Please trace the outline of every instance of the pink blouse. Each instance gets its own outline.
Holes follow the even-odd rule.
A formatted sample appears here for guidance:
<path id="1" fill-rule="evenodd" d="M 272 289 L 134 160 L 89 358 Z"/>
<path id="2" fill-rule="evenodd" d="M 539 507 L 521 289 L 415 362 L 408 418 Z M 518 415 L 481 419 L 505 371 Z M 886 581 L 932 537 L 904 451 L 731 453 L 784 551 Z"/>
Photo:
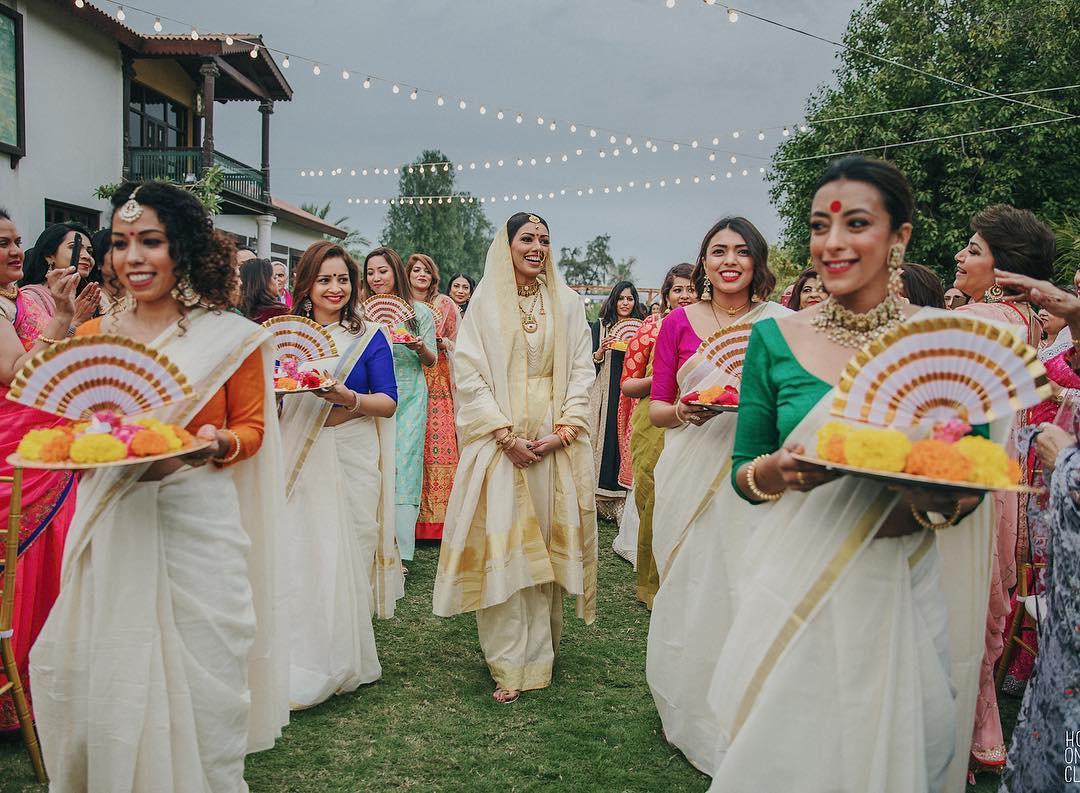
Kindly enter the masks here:
<path id="1" fill-rule="evenodd" d="M 677 373 L 682 364 L 694 355 L 702 342 L 690 323 L 683 307 L 679 307 L 664 318 L 655 345 L 653 359 L 653 377 L 650 396 L 652 400 L 674 404 L 678 397 Z"/>

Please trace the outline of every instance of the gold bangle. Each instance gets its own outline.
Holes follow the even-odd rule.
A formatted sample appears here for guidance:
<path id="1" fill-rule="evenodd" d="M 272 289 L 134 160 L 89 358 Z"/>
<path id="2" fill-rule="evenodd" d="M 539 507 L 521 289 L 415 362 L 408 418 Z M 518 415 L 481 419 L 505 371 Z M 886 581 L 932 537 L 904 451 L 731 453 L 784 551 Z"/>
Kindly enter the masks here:
<path id="1" fill-rule="evenodd" d="M 46 344 L 53 345 L 61 343 L 64 340 L 50 338 L 43 335 L 39 335 L 35 341 L 39 341 Z"/>
<path id="2" fill-rule="evenodd" d="M 761 454 L 749 463 L 747 470 L 746 481 L 752 496 L 756 499 L 760 501 L 774 502 L 780 500 L 786 491 L 782 490 L 776 493 L 767 493 L 759 489 L 755 480 L 755 470 L 758 463 L 762 460 L 770 456 L 770 454 Z"/>
<path id="3" fill-rule="evenodd" d="M 215 463 L 220 466 L 226 465 L 232 462 L 240 455 L 242 446 L 240 438 L 237 433 L 229 429 L 222 429 L 221 431 L 231 435 L 236 445 L 235 450 L 230 454 L 223 458 L 212 458 Z"/>
<path id="4" fill-rule="evenodd" d="M 511 428 L 506 428 L 506 432 L 501 436 L 495 439 L 496 444 L 499 449 L 504 452 L 516 443 L 517 437 Z"/>
<path id="5" fill-rule="evenodd" d="M 938 523 L 934 523 L 917 510 L 913 503 L 908 505 L 912 516 L 916 522 L 922 529 L 936 531 L 952 527 L 956 525 L 959 520 L 962 509 L 962 504 L 958 501 L 954 512 L 944 522 Z"/>
<path id="6" fill-rule="evenodd" d="M 359 392 L 354 392 L 354 402 L 352 406 L 348 410 L 349 413 L 357 413 L 360 409 L 359 399 L 360 395 Z"/>

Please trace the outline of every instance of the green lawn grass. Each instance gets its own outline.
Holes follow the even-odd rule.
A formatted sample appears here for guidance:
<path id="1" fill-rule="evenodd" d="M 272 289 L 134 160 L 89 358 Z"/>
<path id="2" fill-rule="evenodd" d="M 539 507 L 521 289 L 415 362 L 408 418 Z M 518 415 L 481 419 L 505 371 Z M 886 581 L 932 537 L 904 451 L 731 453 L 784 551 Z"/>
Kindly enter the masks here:
<path id="1" fill-rule="evenodd" d="M 609 551 L 615 529 L 602 523 L 597 623 L 587 628 L 573 616 L 572 601 L 567 599 L 566 627 L 551 689 L 523 694 L 518 702 L 501 706 L 490 697 L 494 686 L 484 666 L 472 614 L 445 620 L 431 615 L 431 593 L 438 553 L 436 545 L 420 545 L 411 568 L 406 595 L 394 620 L 376 622 L 376 636 L 384 671 L 381 681 L 307 711 L 296 713 L 275 749 L 248 757 L 246 777 L 253 793 L 322 793 L 395 790 L 436 791 L 705 791 L 709 782 L 659 737 L 660 725 L 643 675 L 649 614 L 633 601 L 633 570 Z M 4 793 L 40 793 L 20 742 L 0 744 L 0 790 Z M 971 791 L 997 791 L 997 779 L 983 776 Z M 1017 700 L 1003 698 L 1002 711 L 1009 724 L 1014 720 Z"/>

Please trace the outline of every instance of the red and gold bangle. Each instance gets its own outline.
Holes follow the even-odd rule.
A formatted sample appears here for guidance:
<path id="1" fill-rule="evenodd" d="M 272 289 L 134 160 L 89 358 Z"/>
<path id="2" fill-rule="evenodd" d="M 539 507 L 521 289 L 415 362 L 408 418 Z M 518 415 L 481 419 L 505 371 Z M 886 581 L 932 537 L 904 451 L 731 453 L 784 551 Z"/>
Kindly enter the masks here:
<path id="1" fill-rule="evenodd" d="M 227 429 L 220 430 L 230 435 L 235 443 L 235 449 L 224 458 L 212 458 L 216 465 L 223 466 L 229 464 L 238 458 L 241 453 L 242 446 L 240 438 L 236 432 Z"/>
<path id="2" fill-rule="evenodd" d="M 560 438 L 564 447 L 569 447 L 577 438 L 579 432 L 578 428 L 568 425 L 556 425 L 554 431 Z"/>

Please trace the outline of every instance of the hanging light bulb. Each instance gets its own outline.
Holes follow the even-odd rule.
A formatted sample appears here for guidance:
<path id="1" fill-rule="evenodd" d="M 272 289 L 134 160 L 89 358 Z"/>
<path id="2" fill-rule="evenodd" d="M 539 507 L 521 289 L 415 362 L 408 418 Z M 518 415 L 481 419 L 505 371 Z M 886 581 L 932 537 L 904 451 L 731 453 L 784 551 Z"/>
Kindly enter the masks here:
<path id="1" fill-rule="evenodd" d="M 741 135 L 740 131 L 736 130 L 732 132 L 732 136 L 734 139 L 738 139 Z"/>
<path id="2" fill-rule="evenodd" d="M 75 0 L 75 6 L 80 9 L 84 7 L 86 5 L 85 4 L 84 0 Z"/>
<path id="3" fill-rule="evenodd" d="M 624 142 L 626 146 L 631 146 L 633 142 L 632 138 L 628 136 L 627 135 Z"/>
<path id="4" fill-rule="evenodd" d="M 479 111 L 481 115 L 485 115 L 487 111 L 486 106 L 482 105 L 481 105 L 479 109 Z"/>
<path id="5" fill-rule="evenodd" d="M 737 12 L 734 8 L 729 7 L 727 11 L 727 17 L 730 23 L 735 23 L 739 20 L 739 16 Z"/>
<path id="6" fill-rule="evenodd" d="M 741 175 L 743 176 L 747 176 L 748 174 L 748 170 L 744 169 L 741 171 Z"/>
<path id="7" fill-rule="evenodd" d="M 496 115 L 497 120 L 503 120 L 505 116 L 504 112 L 500 110 L 499 110 Z"/>
<path id="8" fill-rule="evenodd" d="M 609 138 L 609 143 L 611 144 L 615 144 L 617 139 L 616 140 L 616 136 L 612 135 Z"/>
<path id="9" fill-rule="evenodd" d="M 233 38 L 231 35 L 227 35 L 225 41 L 227 45 L 232 46 L 234 42 Z"/>
<path id="10" fill-rule="evenodd" d="M 799 131 L 804 133 L 808 131 L 808 126 L 805 124 L 801 124 L 799 127 Z"/>
<path id="11" fill-rule="evenodd" d="M 575 151 L 576 156 L 581 156 L 583 153 L 583 149 L 579 148 L 578 147 Z"/>
<path id="12" fill-rule="evenodd" d="M 163 27 L 160 18 L 156 18 L 153 26 L 155 31 L 159 33 L 162 31 Z M 82 2 L 77 3 L 78 7 L 82 7 Z"/>
<path id="13" fill-rule="evenodd" d="M 356 171 L 355 169 L 351 169 L 350 172 L 350 176 L 355 177 L 356 175 Z"/>
<path id="14" fill-rule="evenodd" d="M 116 16 L 119 21 L 123 21 L 127 18 L 122 5 L 117 8 Z"/>
<path id="15" fill-rule="evenodd" d="M 313 67 L 313 74 L 317 76 L 321 74 L 321 67 L 316 63 Z"/>
<path id="16" fill-rule="evenodd" d="M 700 177 L 696 176 L 693 177 L 693 182 L 696 184 L 700 183 Z"/>
<path id="17" fill-rule="evenodd" d="M 665 0 L 665 4 L 667 8 L 671 9 L 674 8 L 676 4 L 676 0 Z"/>
<path id="18" fill-rule="evenodd" d="M 282 67 L 286 69 L 288 69 L 290 65 L 290 60 L 288 55 L 286 54 L 283 59 L 282 62 Z"/>
<path id="19" fill-rule="evenodd" d="M 523 166 L 523 162 L 524 162 L 522 158 L 517 158 L 516 163 L 518 167 L 519 167 Z"/>
<path id="20" fill-rule="evenodd" d="M 557 122 L 553 121 L 549 123 L 549 130 L 551 131 L 555 131 L 557 127 L 556 123 Z"/>
<path id="21" fill-rule="evenodd" d="M 782 131 L 782 136 L 784 137 L 788 137 L 790 136 L 790 132 L 789 128 L 785 127 L 784 127 Z"/>
<path id="22" fill-rule="evenodd" d="M 371 79 L 370 77 L 366 77 L 363 82 L 362 84 L 363 88 L 367 89 L 370 88 L 371 84 Z"/>
<path id="23" fill-rule="evenodd" d="M 418 92 L 416 88 L 413 88 L 410 93 L 410 100 L 414 101 L 416 100 L 418 96 Z"/>
<path id="24" fill-rule="evenodd" d="M 673 151 L 678 151 L 680 150 L 680 146 L 678 143 L 674 143 L 672 149 L 673 147 Z"/>
<path id="25" fill-rule="evenodd" d="M 193 27 L 191 31 L 191 38 L 194 40 L 198 40 L 199 36 L 197 29 Z"/>
<path id="26" fill-rule="evenodd" d="M 444 172 L 448 172 L 449 170 L 449 166 L 448 164 L 444 164 L 443 169 Z"/>
<path id="27" fill-rule="evenodd" d="M 736 156 L 732 155 L 730 158 L 730 162 L 733 164 L 734 164 L 738 161 L 737 160 Z"/>
<path id="28" fill-rule="evenodd" d="M 307 174 L 306 170 L 301 170 L 300 172 L 300 176 L 304 178 Z"/>
<path id="29" fill-rule="evenodd" d="M 634 146 L 631 150 L 632 154 L 636 155 L 640 152 L 637 146 Z"/>
<path id="30" fill-rule="evenodd" d="M 763 131 L 759 131 L 757 135 L 757 140 L 761 141 L 765 140 L 765 134 Z"/>
<path id="31" fill-rule="evenodd" d="M 561 158 L 562 163 L 563 162 L 567 162 L 568 160 L 568 156 L 567 154 L 563 154 Z"/>
<path id="32" fill-rule="evenodd" d="M 392 86 L 392 91 L 395 95 L 400 93 L 400 87 L 398 84 L 394 83 Z"/>
<path id="33" fill-rule="evenodd" d="M 571 123 L 569 128 L 571 133 L 576 133 L 577 131 L 577 125 L 573 123 Z"/>
<path id="34" fill-rule="evenodd" d="M 538 116 L 537 119 L 537 124 L 541 126 L 545 125 L 544 124 L 544 120 L 543 117 Z"/>
<path id="35" fill-rule="evenodd" d="M 606 153 L 602 148 L 599 152 L 599 157 L 602 159 L 606 158 Z"/>
<path id="36" fill-rule="evenodd" d="M 691 143 L 691 148 L 695 148 L 693 149 L 697 149 L 699 144 L 697 140 L 693 140 Z"/>
<path id="37" fill-rule="evenodd" d="M 467 104 L 465 100 L 463 99 L 459 101 L 459 109 L 464 110 L 467 108 Z"/>
<path id="38" fill-rule="evenodd" d="M 545 162 L 546 164 L 550 164 L 552 159 L 550 155 L 547 155 L 545 158 Z"/>
<path id="39" fill-rule="evenodd" d="M 249 53 L 250 57 L 254 59 L 258 57 L 258 47 L 256 44 Z"/>
<path id="40" fill-rule="evenodd" d="M 523 122 L 523 117 L 521 113 L 517 113 L 515 119 L 516 123 L 518 124 L 522 124 Z"/>
<path id="41" fill-rule="evenodd" d="M 708 159 L 710 161 L 715 161 L 716 159 L 716 154 L 717 153 L 713 152 L 709 154 Z"/>
<path id="42" fill-rule="evenodd" d="M 441 107 L 444 106 L 445 102 L 444 98 L 442 96 L 438 96 L 436 100 L 436 104 Z"/>
<path id="43" fill-rule="evenodd" d="M 589 133 L 590 137 L 595 138 L 597 137 L 597 131 L 594 129 L 590 129 Z"/>

